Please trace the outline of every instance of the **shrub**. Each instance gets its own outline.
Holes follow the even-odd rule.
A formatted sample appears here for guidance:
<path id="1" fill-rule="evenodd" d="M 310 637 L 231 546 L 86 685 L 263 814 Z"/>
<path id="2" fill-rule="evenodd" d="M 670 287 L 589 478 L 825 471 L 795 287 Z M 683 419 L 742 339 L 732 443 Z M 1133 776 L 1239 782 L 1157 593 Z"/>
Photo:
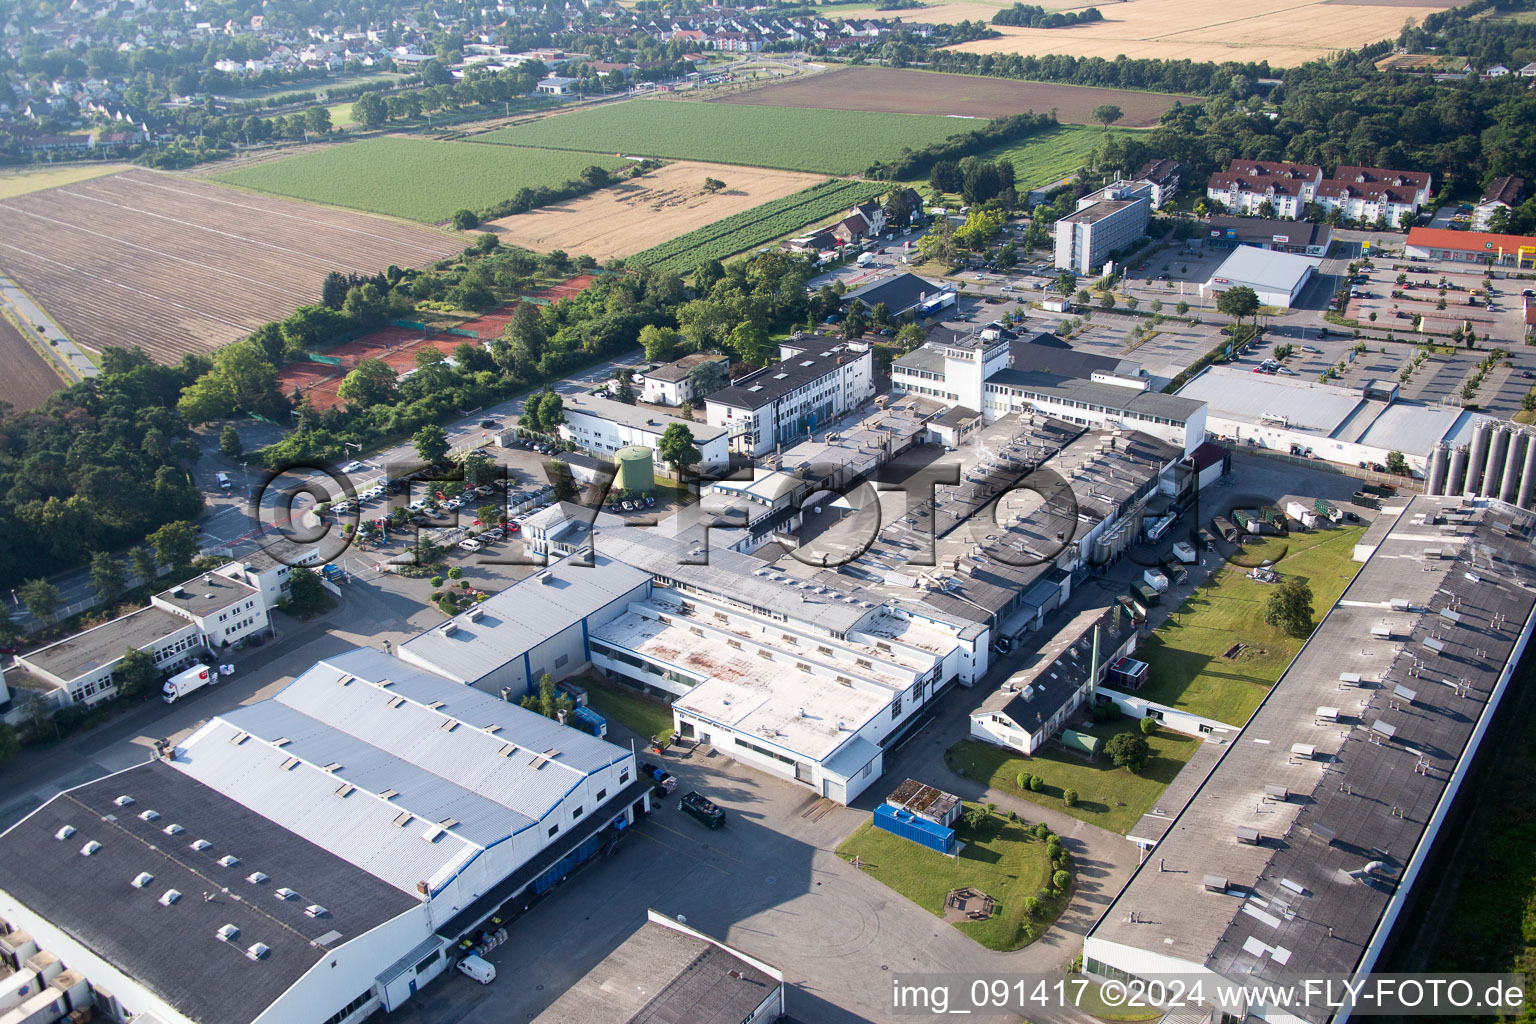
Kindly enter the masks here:
<path id="1" fill-rule="evenodd" d="M 1008 821 L 1011 823 L 1016 823 L 1020 820 L 1016 811 L 1010 810 L 1008 813 Z"/>
<path id="2" fill-rule="evenodd" d="M 1052 876 L 1052 885 L 1058 891 L 1064 893 L 1070 885 L 1071 881 L 1071 876 L 1070 872 L 1063 870 L 1057 870 Z"/>
<path id="3" fill-rule="evenodd" d="M 1090 713 L 1092 720 L 1096 723 L 1102 724 L 1108 720 L 1108 713 L 1104 704 L 1095 704 L 1091 709 Z"/>
<path id="4" fill-rule="evenodd" d="M 1029 780 L 1029 788 L 1031 792 L 1039 792 L 1043 790 L 1045 783 L 1043 777 L 1032 775 Z"/>
<path id="5" fill-rule="evenodd" d="M 1077 807 L 1079 800 L 1079 793 L 1074 789 L 1066 789 L 1063 795 L 1064 804 L 1068 807 Z"/>
<path id="6" fill-rule="evenodd" d="M 1037 839 L 1044 840 L 1053 834 L 1050 829 L 1045 823 L 1041 822 L 1036 824 L 1032 830 Z"/>
<path id="7" fill-rule="evenodd" d="M 456 566 L 449 569 L 447 574 L 449 579 L 458 580 L 462 578 L 463 572 L 461 568 Z"/>
<path id="8" fill-rule="evenodd" d="M 1025 898 L 1024 903 L 1024 907 L 1026 914 L 1029 918 L 1037 918 L 1041 915 L 1043 908 L 1042 902 L 1038 897 L 1030 896 Z"/>
<path id="9" fill-rule="evenodd" d="M 1021 790 L 1027 790 L 1029 787 L 1029 781 L 1032 777 L 1030 774 L 1022 772 L 1016 776 L 1016 785 Z"/>
<path id="10" fill-rule="evenodd" d="M 443 587 L 444 580 L 442 576 L 434 575 L 429 581 L 432 588 L 437 589 Z"/>
<path id="11" fill-rule="evenodd" d="M 1139 726 L 1141 733 L 1145 736 L 1150 736 L 1157 730 L 1157 721 L 1153 716 L 1148 716 L 1141 719 Z"/>
<path id="12" fill-rule="evenodd" d="M 985 805 L 989 814 L 991 813 L 995 813 L 997 804 L 994 802 L 990 801 Z"/>
<path id="13" fill-rule="evenodd" d="M 964 813 L 963 818 L 964 822 L 968 828 L 975 830 L 979 829 L 987 819 L 989 815 L 985 807 L 975 806 L 970 808 Z"/>

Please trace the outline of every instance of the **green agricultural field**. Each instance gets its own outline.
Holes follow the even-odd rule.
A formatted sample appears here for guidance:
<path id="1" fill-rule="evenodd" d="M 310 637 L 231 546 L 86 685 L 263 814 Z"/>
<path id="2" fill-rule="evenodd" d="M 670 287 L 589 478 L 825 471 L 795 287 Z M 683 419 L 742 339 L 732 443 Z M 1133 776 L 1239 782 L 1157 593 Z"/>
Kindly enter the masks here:
<path id="1" fill-rule="evenodd" d="M 889 184 L 830 179 L 811 187 L 731 216 L 630 257 L 626 261 L 627 265 L 690 273 L 704 260 L 724 258 L 793 233 L 804 227 L 881 195 L 889 190 Z"/>
<path id="2" fill-rule="evenodd" d="M 1249 579 L 1243 565 L 1231 564 L 1218 571 L 1165 622 L 1134 656 L 1150 665 L 1150 680 L 1136 696 L 1233 725 L 1244 724 L 1305 642 L 1264 623 L 1264 612 L 1274 586 Z M 1360 567 L 1352 558 L 1354 545 L 1365 529 L 1361 526 L 1253 540 L 1244 546 L 1238 561 L 1250 566 L 1275 559 L 1274 569 L 1285 577 L 1304 577 L 1312 591 L 1315 623 L 1336 601 Z M 1230 660 L 1224 654 L 1237 642 L 1250 645 Z"/>
<path id="3" fill-rule="evenodd" d="M 514 146 L 685 159 L 831 174 L 858 174 L 877 161 L 894 157 L 905 147 L 919 149 L 974 127 L 975 122 L 936 116 L 652 100 L 635 100 L 541 119 L 528 124 L 503 128 L 477 137 L 477 141 Z"/>
<path id="4" fill-rule="evenodd" d="M 444 222 L 459 208 L 479 210 L 512 197 L 521 187 L 554 186 L 577 178 L 585 167 L 596 164 L 612 171 L 626 163 L 614 157 L 408 138 L 386 137 L 320 149 L 303 155 L 231 170 L 215 176 L 216 180 L 259 191 L 430 223 Z"/>
<path id="5" fill-rule="evenodd" d="M 1027 191 L 1049 185 L 1091 163 L 1092 153 L 1107 134 L 1098 126 L 1060 125 L 1042 131 L 1021 142 L 1008 143 L 977 155 L 983 160 L 992 161 L 1006 159 L 1014 163 L 1016 186 L 1021 195 Z M 1127 130 L 1115 130 L 1110 134 L 1136 134 Z"/>

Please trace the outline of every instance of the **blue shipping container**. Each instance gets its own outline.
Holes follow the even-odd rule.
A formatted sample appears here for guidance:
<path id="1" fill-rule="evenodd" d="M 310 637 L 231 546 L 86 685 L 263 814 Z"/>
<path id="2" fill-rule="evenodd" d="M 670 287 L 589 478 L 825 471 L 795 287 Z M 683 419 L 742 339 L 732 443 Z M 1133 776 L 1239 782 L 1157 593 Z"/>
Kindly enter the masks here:
<path id="1" fill-rule="evenodd" d="M 607 733 L 607 724 L 605 718 L 601 715 L 587 707 L 579 706 L 574 709 L 572 724 L 577 728 L 599 738 L 605 737 Z"/>
<path id="2" fill-rule="evenodd" d="M 955 855 L 956 843 L 954 830 L 914 815 L 910 812 L 882 804 L 875 809 L 873 820 L 875 827 L 907 839 L 925 847 L 947 855 Z"/>

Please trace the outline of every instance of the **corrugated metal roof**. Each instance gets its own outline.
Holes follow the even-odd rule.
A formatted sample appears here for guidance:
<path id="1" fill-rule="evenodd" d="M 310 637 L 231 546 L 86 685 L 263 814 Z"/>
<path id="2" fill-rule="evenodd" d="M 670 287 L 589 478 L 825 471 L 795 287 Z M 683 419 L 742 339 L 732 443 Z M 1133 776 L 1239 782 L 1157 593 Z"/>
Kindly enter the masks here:
<path id="1" fill-rule="evenodd" d="M 237 745 L 230 742 L 242 729 L 217 717 L 177 748 L 175 766 L 194 778 L 322 848 L 406 892 L 416 893 L 418 882 L 445 878 L 481 851 L 479 846 L 453 833 L 444 833 L 434 842 L 424 841 L 421 822 L 398 828 L 393 822 L 400 812 L 387 801 L 360 791 L 343 800 L 334 795 L 343 780 L 303 760 L 290 769 L 283 767 L 294 755 L 256 739 Z"/>
<path id="2" fill-rule="evenodd" d="M 453 680 L 471 683 L 522 657 L 523 653 L 647 582 L 649 574 L 617 562 L 599 553 L 592 567 L 572 566 L 568 560 L 555 562 L 546 569 L 516 583 L 479 605 L 479 621 L 470 621 L 464 613 L 455 618 L 456 633 L 446 636 L 438 626 L 403 643 L 400 650 Z"/>

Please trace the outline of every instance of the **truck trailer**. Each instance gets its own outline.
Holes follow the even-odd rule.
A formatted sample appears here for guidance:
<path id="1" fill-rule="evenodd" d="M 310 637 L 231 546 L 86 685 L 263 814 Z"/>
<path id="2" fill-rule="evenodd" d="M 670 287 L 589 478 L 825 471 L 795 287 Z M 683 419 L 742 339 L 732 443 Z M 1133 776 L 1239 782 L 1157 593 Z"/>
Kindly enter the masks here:
<path id="1" fill-rule="evenodd" d="M 211 666 L 197 664 L 167 680 L 162 688 L 162 698 L 168 705 L 187 694 L 217 681 L 218 675 Z"/>

